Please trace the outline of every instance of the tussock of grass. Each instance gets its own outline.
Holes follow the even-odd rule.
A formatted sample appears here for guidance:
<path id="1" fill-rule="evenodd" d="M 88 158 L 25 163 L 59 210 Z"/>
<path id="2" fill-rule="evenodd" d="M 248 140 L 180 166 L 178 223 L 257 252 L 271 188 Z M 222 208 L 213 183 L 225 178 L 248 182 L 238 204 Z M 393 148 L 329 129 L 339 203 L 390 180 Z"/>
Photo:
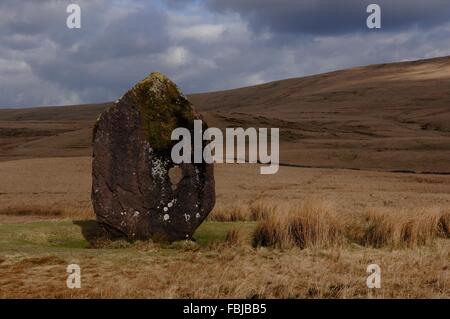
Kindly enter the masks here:
<path id="1" fill-rule="evenodd" d="M 427 244 L 439 237 L 444 237 L 448 231 L 448 215 L 436 212 L 416 212 L 404 213 L 398 212 L 394 213 L 384 212 L 368 212 L 365 216 L 365 222 L 363 226 L 363 231 L 360 240 L 363 245 L 379 248 L 386 246 L 401 247 L 414 247 Z"/>
<path id="2" fill-rule="evenodd" d="M 225 240 L 226 243 L 231 246 L 236 246 L 241 244 L 245 242 L 245 237 L 241 230 L 237 228 L 232 228 L 227 232 Z"/>
<path id="3" fill-rule="evenodd" d="M 315 205 L 311 203 L 306 203 L 297 211 L 291 213 L 288 223 L 289 234 L 296 246 L 297 246 L 303 249 L 309 246 L 328 247 L 337 244 L 342 243 L 343 239 L 343 227 L 336 216 L 327 205 Z"/>
<path id="4" fill-rule="evenodd" d="M 258 224 L 253 234 L 252 241 L 252 246 L 257 247 L 261 246 L 263 247 L 286 248 L 292 246 L 290 238 L 288 235 L 288 231 L 287 226 L 284 220 L 275 216 L 271 216 Z"/>
<path id="5" fill-rule="evenodd" d="M 450 211 L 447 211 L 442 213 L 438 221 L 438 228 L 439 236 L 445 238 L 450 238 Z"/>
<path id="6" fill-rule="evenodd" d="M 303 249 L 309 247 L 328 247 L 343 242 L 343 229 L 337 218 L 328 206 L 322 204 L 318 205 L 310 202 L 308 202 L 297 208 L 292 209 L 286 214 L 273 214 L 259 223 L 253 235 L 252 243 L 254 247 L 262 246 L 283 248 L 296 247 Z"/>
<path id="7" fill-rule="evenodd" d="M 273 204 L 269 204 L 262 201 L 257 201 L 252 203 L 251 203 L 249 207 L 249 217 L 250 221 L 257 221 L 266 219 L 270 216 L 274 214 L 276 208 Z"/>
<path id="8" fill-rule="evenodd" d="M 259 222 L 252 236 L 252 247 L 262 247 L 285 248 L 298 247 L 302 249 L 310 247 L 328 247 L 350 242 L 354 242 L 358 244 L 375 248 L 389 247 L 398 248 L 412 248 L 429 244 L 438 238 L 450 238 L 450 212 L 443 212 L 419 210 L 415 212 L 383 211 L 371 211 L 364 213 L 362 218 L 348 219 L 348 217 L 339 219 L 337 214 L 328 206 L 320 201 L 309 201 L 297 208 L 290 208 L 287 213 L 278 208 L 268 217 Z"/>

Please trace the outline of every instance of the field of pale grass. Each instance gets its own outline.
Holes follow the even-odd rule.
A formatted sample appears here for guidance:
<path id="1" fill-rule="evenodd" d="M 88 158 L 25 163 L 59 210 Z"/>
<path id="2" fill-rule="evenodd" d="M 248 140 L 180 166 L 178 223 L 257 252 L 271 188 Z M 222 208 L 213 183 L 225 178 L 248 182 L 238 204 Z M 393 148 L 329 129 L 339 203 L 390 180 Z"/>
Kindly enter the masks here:
<path id="1" fill-rule="evenodd" d="M 194 237 L 197 241 L 185 241 L 168 244 L 120 241 L 107 243 L 100 247 L 93 247 L 82 234 L 83 223 L 67 221 L 44 221 L 18 224 L 0 224 L 0 298 L 28 297 L 69 298 L 383 298 L 448 298 L 450 290 L 448 262 L 450 254 L 448 240 L 438 238 L 432 243 L 412 249 L 388 247 L 377 248 L 360 246 L 354 243 L 342 243 L 325 247 L 318 245 L 307 245 L 302 249 L 296 245 L 280 248 L 261 247 L 255 248 L 251 245 L 258 227 L 256 222 L 206 222 L 199 228 Z M 81 268 L 82 289 L 72 290 L 66 288 L 66 266 L 72 263 L 79 264 Z M 382 289 L 371 290 L 366 287 L 367 266 L 373 263 L 380 264 L 382 271 Z"/>
<path id="2" fill-rule="evenodd" d="M 90 202 L 90 158 L 57 158 L 53 159 L 35 159 L 0 163 L 0 298 L 20 297 L 83 298 L 101 297 L 116 298 L 353 298 L 392 298 L 450 298 L 450 241 L 449 237 L 450 211 L 450 176 L 424 175 L 338 170 L 303 169 L 282 167 L 278 175 L 270 177 L 260 176 L 256 166 L 224 165 L 216 167 L 217 206 L 194 236 L 196 242 L 159 243 L 94 240 L 89 236 L 97 230 Z M 65 284 L 66 268 L 69 263 L 78 263 L 82 269 L 82 290 L 68 290 Z M 372 263 L 380 264 L 382 271 L 382 289 L 371 290 L 366 287 L 366 267 Z"/>

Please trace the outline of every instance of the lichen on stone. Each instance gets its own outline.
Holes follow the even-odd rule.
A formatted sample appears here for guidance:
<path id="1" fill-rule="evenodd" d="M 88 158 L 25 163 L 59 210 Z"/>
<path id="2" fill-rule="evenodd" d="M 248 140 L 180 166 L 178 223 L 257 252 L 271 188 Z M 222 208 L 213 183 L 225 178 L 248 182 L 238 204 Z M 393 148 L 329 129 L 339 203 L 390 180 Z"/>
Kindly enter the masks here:
<path id="1" fill-rule="evenodd" d="M 169 163 L 165 159 L 158 156 L 155 156 L 152 158 L 151 173 L 154 178 L 159 178 L 159 182 L 165 180 L 167 173 L 167 167 Z"/>
<path id="2" fill-rule="evenodd" d="M 195 117 L 195 113 L 191 104 L 175 84 L 162 74 L 158 72 L 154 72 L 136 85 L 130 92 L 133 103 L 137 105 L 140 110 L 143 128 L 145 129 L 147 140 L 155 151 L 167 153 L 171 148 L 173 142 L 171 138 L 172 131 L 178 127 L 192 128 Z"/>

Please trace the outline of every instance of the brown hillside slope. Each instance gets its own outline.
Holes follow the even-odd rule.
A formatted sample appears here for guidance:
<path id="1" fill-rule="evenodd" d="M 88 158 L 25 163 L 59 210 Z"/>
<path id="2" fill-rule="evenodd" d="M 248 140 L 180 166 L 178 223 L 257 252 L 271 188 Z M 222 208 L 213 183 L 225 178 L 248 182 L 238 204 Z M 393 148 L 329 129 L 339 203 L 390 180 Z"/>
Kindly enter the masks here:
<path id="1" fill-rule="evenodd" d="M 301 78 L 289 79 L 241 89 L 193 95 L 189 96 L 198 109 L 204 114 L 210 125 L 222 127 L 279 127 L 281 131 L 281 162 L 305 166 L 400 171 L 433 172 L 450 173 L 450 57 L 435 59 L 362 67 Z M 0 160 L 20 158 L 56 156 L 90 155 L 90 128 L 96 117 L 108 104 L 12 110 L 0 110 Z"/>

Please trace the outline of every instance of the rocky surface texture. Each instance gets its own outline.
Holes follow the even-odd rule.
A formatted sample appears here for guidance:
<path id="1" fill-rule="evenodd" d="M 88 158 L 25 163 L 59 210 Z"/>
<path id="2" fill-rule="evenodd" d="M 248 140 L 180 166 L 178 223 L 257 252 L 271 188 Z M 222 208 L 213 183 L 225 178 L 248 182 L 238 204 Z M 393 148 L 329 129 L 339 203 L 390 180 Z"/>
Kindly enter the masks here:
<path id="1" fill-rule="evenodd" d="M 171 132 L 178 127 L 184 127 L 190 129 L 192 136 L 194 120 L 201 117 L 195 113 L 192 105 L 180 91 L 174 83 L 160 73 L 153 73 L 137 84 L 112 106 L 102 113 L 95 124 L 93 139 L 93 170 L 92 201 L 97 220 L 113 237 L 124 237 L 130 240 L 150 238 L 161 241 L 171 241 L 191 238 L 195 230 L 205 219 L 214 206 L 215 198 L 213 165 L 184 163 L 176 166 L 170 156 L 172 147 L 176 142 L 171 140 Z"/>

